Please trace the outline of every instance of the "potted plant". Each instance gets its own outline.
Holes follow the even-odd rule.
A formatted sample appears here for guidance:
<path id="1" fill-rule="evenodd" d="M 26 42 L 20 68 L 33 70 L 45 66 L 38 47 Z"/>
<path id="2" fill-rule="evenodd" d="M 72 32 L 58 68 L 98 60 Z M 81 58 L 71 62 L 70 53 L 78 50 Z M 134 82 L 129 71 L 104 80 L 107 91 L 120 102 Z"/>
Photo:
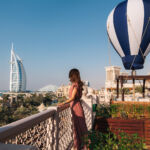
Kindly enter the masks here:
<path id="1" fill-rule="evenodd" d="M 139 136 L 145 138 L 147 144 L 150 145 L 150 103 L 138 103 L 118 102 L 120 103 L 114 102 L 110 106 L 100 105 L 97 106 L 96 116 L 94 124 L 94 129 L 101 132 L 106 132 L 107 128 L 108 128 L 112 131 L 110 132 L 116 133 L 116 129 L 120 129 L 126 133 L 131 134 L 137 133 Z"/>

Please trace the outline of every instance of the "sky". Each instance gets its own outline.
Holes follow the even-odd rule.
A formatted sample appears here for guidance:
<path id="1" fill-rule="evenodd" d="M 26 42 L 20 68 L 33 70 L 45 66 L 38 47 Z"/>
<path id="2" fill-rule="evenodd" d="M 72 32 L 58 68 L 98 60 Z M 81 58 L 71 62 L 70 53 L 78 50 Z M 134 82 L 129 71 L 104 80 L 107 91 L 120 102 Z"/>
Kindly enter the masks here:
<path id="1" fill-rule="evenodd" d="M 0 0 L 0 90 L 9 90 L 9 80 L 10 58 L 11 43 L 13 42 L 15 52 L 23 61 L 27 77 L 27 90 L 36 90 L 47 85 L 51 84 L 59 86 L 63 84 L 68 84 L 68 73 L 71 68 L 78 68 L 80 71 L 82 80 L 89 80 L 91 87 L 98 89 L 104 86 L 105 82 L 105 67 L 109 65 L 109 54 L 111 58 L 111 65 L 122 67 L 122 71 L 124 71 L 121 59 L 110 44 L 109 45 L 106 29 L 106 24 L 107 18 L 110 12 L 116 5 L 123 0 L 12 0 Z M 150 58 L 148 55 L 144 70 L 138 71 L 139 74 L 144 73 L 146 74 L 150 72 L 149 64 Z"/>

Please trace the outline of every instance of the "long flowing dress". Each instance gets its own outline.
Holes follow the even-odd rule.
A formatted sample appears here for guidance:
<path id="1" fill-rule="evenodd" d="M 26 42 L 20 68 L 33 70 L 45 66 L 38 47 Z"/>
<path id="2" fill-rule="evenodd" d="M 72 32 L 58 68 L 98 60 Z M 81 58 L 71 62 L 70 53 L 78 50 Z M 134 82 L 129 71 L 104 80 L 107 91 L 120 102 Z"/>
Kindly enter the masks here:
<path id="1" fill-rule="evenodd" d="M 70 99 L 72 95 L 72 93 L 74 88 L 77 88 L 77 93 L 75 97 L 75 100 L 70 103 L 71 110 L 72 114 L 73 122 L 73 126 L 74 142 L 74 148 L 78 150 L 81 150 L 82 139 L 84 135 L 85 134 L 86 134 L 88 130 L 87 127 L 85 120 L 85 117 L 83 109 L 81 103 L 80 99 L 82 95 L 82 91 L 79 87 L 77 83 L 73 83 L 71 87 L 70 86 L 69 95 Z"/>

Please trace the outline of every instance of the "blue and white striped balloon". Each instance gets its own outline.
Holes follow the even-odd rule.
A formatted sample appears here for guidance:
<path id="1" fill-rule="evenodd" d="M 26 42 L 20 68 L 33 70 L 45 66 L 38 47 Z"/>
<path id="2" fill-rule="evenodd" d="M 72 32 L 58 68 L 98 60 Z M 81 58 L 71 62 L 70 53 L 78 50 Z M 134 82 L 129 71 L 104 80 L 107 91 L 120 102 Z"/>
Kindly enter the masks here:
<path id="1" fill-rule="evenodd" d="M 150 0 L 126 0 L 121 3 L 115 8 L 113 9 L 108 18 L 107 23 L 107 32 L 110 40 L 113 46 L 122 59 L 125 69 L 131 70 L 142 69 L 145 61 L 146 56 L 147 56 L 150 51 Z"/>

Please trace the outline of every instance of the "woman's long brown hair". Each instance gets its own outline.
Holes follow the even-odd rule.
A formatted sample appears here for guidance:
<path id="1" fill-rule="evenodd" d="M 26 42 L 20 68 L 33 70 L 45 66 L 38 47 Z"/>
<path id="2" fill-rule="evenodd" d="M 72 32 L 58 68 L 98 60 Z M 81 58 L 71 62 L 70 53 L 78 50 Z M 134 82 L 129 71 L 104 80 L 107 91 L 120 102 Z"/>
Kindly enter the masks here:
<path id="1" fill-rule="evenodd" d="M 71 69 L 69 73 L 69 77 L 71 82 L 77 82 L 80 89 L 83 90 L 83 82 L 81 80 L 80 73 L 78 69 L 74 68 L 75 69 Z"/>

